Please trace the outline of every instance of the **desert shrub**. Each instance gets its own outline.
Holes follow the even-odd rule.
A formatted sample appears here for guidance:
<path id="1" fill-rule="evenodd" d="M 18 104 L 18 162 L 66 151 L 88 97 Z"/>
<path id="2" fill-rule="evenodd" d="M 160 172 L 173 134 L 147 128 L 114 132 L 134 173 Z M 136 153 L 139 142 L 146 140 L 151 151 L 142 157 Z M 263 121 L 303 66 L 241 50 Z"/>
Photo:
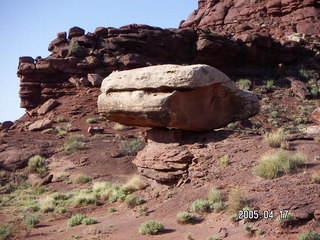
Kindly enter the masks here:
<path id="1" fill-rule="evenodd" d="M 45 196 L 41 198 L 38 201 L 41 212 L 45 213 L 52 212 L 54 211 L 56 204 L 55 200 L 54 199 L 52 196 Z"/>
<path id="2" fill-rule="evenodd" d="M 193 218 L 192 215 L 191 215 L 187 212 L 180 212 L 178 213 L 176 218 L 178 223 L 183 224 L 191 223 L 189 222 L 192 221 Z"/>
<path id="3" fill-rule="evenodd" d="M 134 139 L 136 140 L 125 140 L 120 142 L 120 147 L 119 145 L 120 151 L 120 153 L 123 155 L 135 155 L 145 147 L 145 142 L 139 139 Z"/>
<path id="4" fill-rule="evenodd" d="M 74 180 L 76 184 L 77 183 L 84 184 L 89 182 L 90 181 L 90 177 L 87 176 L 82 174 L 78 174 L 75 178 Z"/>
<path id="5" fill-rule="evenodd" d="M 261 159 L 260 163 L 253 169 L 253 174 L 262 177 L 266 179 L 273 179 L 283 174 L 285 174 L 302 166 L 306 159 L 307 158 L 303 155 L 298 153 L 299 154 L 292 154 L 292 155 L 285 151 L 281 150 L 271 153 L 262 156 Z"/>
<path id="6" fill-rule="evenodd" d="M 193 202 L 192 203 L 189 210 L 192 212 L 201 213 L 207 213 L 211 212 L 211 203 L 209 201 L 205 200 L 199 200 L 201 199 L 197 200 L 196 200 Z"/>
<path id="7" fill-rule="evenodd" d="M 146 206 L 142 206 L 138 208 L 137 211 L 140 215 L 148 216 L 146 215 L 148 215 L 148 207 Z"/>
<path id="8" fill-rule="evenodd" d="M 84 218 L 81 222 L 81 224 L 88 225 L 96 224 L 97 222 L 98 221 L 92 218 Z"/>
<path id="9" fill-rule="evenodd" d="M 251 88 L 251 84 L 252 84 L 250 80 L 248 79 L 241 79 L 237 82 L 237 86 L 242 90 L 249 90 Z"/>
<path id="10" fill-rule="evenodd" d="M 65 128 L 60 126 L 56 126 L 55 129 L 56 133 L 57 131 L 59 135 L 66 135 L 68 132 Z"/>
<path id="11" fill-rule="evenodd" d="M 71 42 L 69 46 L 69 51 L 73 53 L 78 53 L 81 49 L 82 48 L 79 44 L 78 42 Z"/>
<path id="12" fill-rule="evenodd" d="M 272 90 L 274 86 L 274 80 L 271 79 L 271 80 L 266 81 L 266 87 L 268 90 Z"/>
<path id="13" fill-rule="evenodd" d="M 270 147 L 277 148 L 281 147 L 281 143 L 285 141 L 286 141 L 287 136 L 283 129 L 278 129 L 278 130 L 268 133 L 267 132 L 264 136 L 265 141 L 269 144 Z"/>
<path id="14" fill-rule="evenodd" d="M 218 236 L 211 236 L 209 237 L 202 240 L 220 240 L 222 239 Z"/>
<path id="15" fill-rule="evenodd" d="M 97 196 L 93 193 L 89 191 L 82 190 L 77 193 L 70 199 L 69 198 L 69 203 L 73 206 L 89 205 L 97 205 Z"/>
<path id="16" fill-rule="evenodd" d="M 83 219 L 85 219 L 85 216 L 80 214 L 75 214 L 77 215 L 74 215 L 70 218 L 68 219 L 67 224 L 67 225 L 72 227 L 75 226 L 80 225 Z"/>
<path id="17" fill-rule="evenodd" d="M 73 135 L 69 136 L 64 144 L 64 146 L 63 148 L 65 153 L 67 154 L 71 154 L 79 150 L 84 148 L 85 145 L 84 140 L 84 136 L 82 135 Z"/>
<path id="18" fill-rule="evenodd" d="M 212 209 L 217 212 L 223 211 L 226 207 L 226 206 L 223 202 L 219 201 L 221 202 L 216 202 L 212 204 Z"/>
<path id="19" fill-rule="evenodd" d="M 38 173 L 41 177 L 45 176 L 47 170 L 46 167 L 46 159 L 43 157 L 39 155 L 34 155 L 36 156 L 31 157 L 28 162 L 28 168 L 30 172 L 34 173 Z"/>
<path id="20" fill-rule="evenodd" d="M 320 182 L 320 175 L 319 174 L 315 174 L 311 176 L 311 182 L 314 183 L 319 184 Z"/>
<path id="21" fill-rule="evenodd" d="M 130 193 L 135 191 L 143 189 L 145 186 L 145 185 L 141 179 L 138 175 L 133 175 L 122 187 L 123 191 L 126 192 Z"/>
<path id="22" fill-rule="evenodd" d="M 104 191 L 112 189 L 114 187 L 112 183 L 110 182 L 94 182 L 92 186 L 92 190 L 95 192 L 100 193 L 104 192 Z"/>
<path id="23" fill-rule="evenodd" d="M 113 129 L 117 131 L 121 131 L 125 129 L 127 127 L 119 123 L 115 123 L 115 126 L 114 124 Z"/>
<path id="24" fill-rule="evenodd" d="M 245 207 L 247 203 L 244 195 L 242 191 L 238 189 L 235 189 L 231 191 L 229 195 L 229 203 L 228 207 L 231 212 L 236 213 L 240 210 L 244 208 Z"/>
<path id="25" fill-rule="evenodd" d="M 225 155 L 221 157 L 220 156 L 219 161 L 220 167 L 225 167 L 229 164 L 230 160 L 228 155 Z"/>
<path id="26" fill-rule="evenodd" d="M 138 205 L 140 205 L 144 203 L 144 200 L 139 198 L 135 196 L 130 194 L 131 195 L 126 196 L 125 200 L 124 201 L 125 204 L 130 208 L 132 208 Z"/>
<path id="27" fill-rule="evenodd" d="M 209 190 L 208 196 L 208 200 L 213 203 L 220 202 L 221 200 L 221 196 L 220 191 L 214 188 L 213 188 Z"/>
<path id="28" fill-rule="evenodd" d="M 163 230 L 164 228 L 163 224 L 160 222 L 155 221 L 151 220 L 146 222 L 145 222 L 140 225 L 139 229 L 139 233 L 145 235 L 153 235 L 157 234 Z"/>
<path id="29" fill-rule="evenodd" d="M 40 222 L 38 217 L 33 215 L 29 215 L 31 216 L 26 216 L 24 220 L 22 221 L 27 225 L 33 227 L 39 223 Z"/>
<path id="30" fill-rule="evenodd" d="M 9 224 L 0 223 L 0 240 L 3 240 L 10 239 L 15 235 L 16 231 L 15 227 L 13 225 Z"/>
<path id="31" fill-rule="evenodd" d="M 108 210 L 110 213 L 118 211 L 115 209 L 117 208 L 112 207 L 109 207 Z"/>
<path id="32" fill-rule="evenodd" d="M 69 120 L 67 118 L 63 117 L 58 117 L 57 120 L 57 122 L 66 122 Z"/>
<path id="33" fill-rule="evenodd" d="M 94 118 L 88 118 L 86 121 L 86 122 L 91 124 L 96 123 L 97 123 L 97 120 Z"/>
<path id="34" fill-rule="evenodd" d="M 258 235 L 262 235 L 266 232 L 265 231 L 261 229 L 258 229 L 254 232 Z"/>
<path id="35" fill-rule="evenodd" d="M 320 234 L 315 232 L 310 231 L 308 232 L 307 232 L 303 234 L 299 235 L 299 239 L 302 240 L 320 240 Z"/>

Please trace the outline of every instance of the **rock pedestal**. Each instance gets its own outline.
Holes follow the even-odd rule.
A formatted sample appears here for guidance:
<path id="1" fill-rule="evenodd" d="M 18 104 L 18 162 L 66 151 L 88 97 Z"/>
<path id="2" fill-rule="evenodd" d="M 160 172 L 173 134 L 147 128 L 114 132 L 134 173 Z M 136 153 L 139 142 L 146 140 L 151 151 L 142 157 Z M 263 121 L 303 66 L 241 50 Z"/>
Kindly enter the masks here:
<path id="1" fill-rule="evenodd" d="M 104 79 L 101 89 L 102 93 L 98 99 L 98 111 L 108 119 L 129 126 L 158 127 L 168 127 L 194 131 L 205 131 L 223 127 L 232 122 L 249 118 L 255 115 L 259 112 L 259 106 L 257 97 L 250 92 L 243 91 L 237 88 L 231 80 L 224 74 L 215 68 L 205 65 L 192 65 L 188 66 L 170 65 L 161 65 L 112 73 L 110 76 Z"/>

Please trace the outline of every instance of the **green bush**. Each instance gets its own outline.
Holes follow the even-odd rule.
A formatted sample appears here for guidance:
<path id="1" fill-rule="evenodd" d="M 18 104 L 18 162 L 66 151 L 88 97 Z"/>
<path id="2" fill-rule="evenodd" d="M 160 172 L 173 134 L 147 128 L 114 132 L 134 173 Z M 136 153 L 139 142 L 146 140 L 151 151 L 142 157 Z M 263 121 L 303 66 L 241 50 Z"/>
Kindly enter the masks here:
<path id="1" fill-rule="evenodd" d="M 108 210 L 110 213 L 118 211 L 115 209 L 117 208 L 112 207 L 109 207 Z"/>
<path id="2" fill-rule="evenodd" d="M 286 174 L 293 170 L 297 169 L 303 165 L 306 159 L 305 155 L 299 154 L 292 154 L 292 155 L 282 150 L 269 154 L 267 154 L 261 157 L 261 161 L 260 162 L 253 170 L 253 174 L 262 177 L 266 179 L 273 179 L 283 174 Z"/>
<path id="3" fill-rule="evenodd" d="M 144 200 L 136 197 L 137 196 L 131 195 L 129 195 L 125 198 L 124 203 L 130 208 L 132 208 L 138 205 L 140 205 L 144 203 Z"/>
<path id="4" fill-rule="evenodd" d="M 208 196 L 208 200 L 213 203 L 220 202 L 221 200 L 221 196 L 220 191 L 214 188 L 213 188 L 209 190 Z"/>
<path id="5" fill-rule="evenodd" d="M 140 215 L 148 216 L 146 215 L 148 215 L 148 207 L 146 206 L 142 206 L 138 208 L 137 211 Z"/>
<path id="6" fill-rule="evenodd" d="M 41 177 L 45 176 L 47 170 L 46 165 L 46 159 L 43 157 L 39 155 L 34 155 L 36 156 L 31 157 L 28 162 L 28 168 L 30 172 L 34 173 L 38 173 Z"/>
<path id="7" fill-rule="evenodd" d="M 84 136 L 82 135 L 73 135 L 69 136 L 64 144 L 64 146 L 63 148 L 65 153 L 67 154 L 71 154 L 79 150 L 83 149 L 85 145 L 84 140 Z"/>
<path id="8" fill-rule="evenodd" d="M 299 239 L 302 240 L 320 240 L 320 235 L 319 233 L 308 231 L 310 232 L 307 232 L 303 234 L 299 235 Z"/>
<path id="9" fill-rule="evenodd" d="M 57 122 L 66 122 L 69 120 L 67 118 L 63 117 L 58 117 L 57 120 Z"/>
<path id="10" fill-rule="evenodd" d="M 69 51 L 73 53 L 78 53 L 81 49 L 82 48 L 79 44 L 78 42 L 71 42 L 69 46 Z"/>
<path id="11" fill-rule="evenodd" d="M 252 84 L 250 80 L 248 79 L 240 79 L 237 83 L 238 87 L 242 90 L 249 90 L 251 88 L 251 84 Z"/>
<path id="12" fill-rule="evenodd" d="M 94 193 L 90 192 L 89 192 L 82 190 L 74 195 L 73 197 L 69 199 L 69 203 L 73 206 L 89 205 L 97 205 L 97 197 Z"/>
<path id="13" fill-rule="evenodd" d="M 190 220 L 191 222 L 193 218 L 192 215 L 191 215 L 187 212 L 179 212 L 177 215 L 177 222 L 181 224 L 185 224 L 190 223 Z"/>
<path id="14" fill-rule="evenodd" d="M 145 235 L 153 235 L 157 234 L 163 230 L 164 228 L 163 224 L 160 222 L 155 221 L 151 220 L 146 222 L 145 222 L 140 225 L 139 229 L 139 233 Z"/>
<path id="15" fill-rule="evenodd" d="M 94 118 L 88 118 L 86 121 L 86 122 L 91 124 L 96 123 L 97 123 L 97 120 Z"/>
<path id="16" fill-rule="evenodd" d="M 274 86 L 274 80 L 268 80 L 266 83 L 266 87 L 268 90 L 272 90 Z"/>
<path id="17" fill-rule="evenodd" d="M 196 200 L 193 202 L 192 203 L 190 207 L 190 211 L 192 212 L 201 213 L 207 213 L 211 212 L 211 203 L 209 201 L 205 200 Z"/>
<path id="18" fill-rule="evenodd" d="M 67 224 L 67 225 L 72 227 L 75 226 L 80 225 L 83 219 L 85 219 L 85 216 L 80 214 L 75 214 L 77 215 L 74 215 L 70 218 L 68 219 Z"/>
<path id="19" fill-rule="evenodd" d="M 39 223 L 40 222 L 38 217 L 37 216 L 29 215 L 31 216 L 26 216 L 24 220 L 22 221 L 27 225 L 33 227 Z"/>
<path id="20" fill-rule="evenodd" d="M 10 224 L 6 224 L 0 223 L 0 240 L 2 240 L 11 239 L 14 235 L 16 232 L 16 230 L 14 226 Z"/>
<path id="21" fill-rule="evenodd" d="M 81 224 L 88 225 L 96 224 L 97 222 L 95 219 L 91 218 L 84 218 L 81 222 Z"/>
<path id="22" fill-rule="evenodd" d="M 119 145 L 120 153 L 123 155 L 135 155 L 145 147 L 145 142 L 139 139 L 135 139 L 137 140 L 125 140 L 120 142 L 120 147 Z"/>
<path id="23" fill-rule="evenodd" d="M 223 211 L 226 207 L 224 203 L 220 201 L 221 202 L 216 202 L 212 204 L 212 209 L 217 212 Z"/>

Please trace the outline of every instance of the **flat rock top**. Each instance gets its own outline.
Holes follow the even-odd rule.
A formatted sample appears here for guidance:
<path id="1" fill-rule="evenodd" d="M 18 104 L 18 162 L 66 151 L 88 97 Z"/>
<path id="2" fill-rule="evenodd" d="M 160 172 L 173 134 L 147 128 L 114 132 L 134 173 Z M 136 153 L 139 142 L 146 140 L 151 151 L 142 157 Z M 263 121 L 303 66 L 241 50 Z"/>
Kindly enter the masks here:
<path id="1" fill-rule="evenodd" d="M 160 65 L 147 67 L 124 71 L 116 71 L 111 74 L 103 81 L 101 89 L 102 92 L 124 91 L 148 89 L 168 90 L 177 89 L 195 89 L 201 87 L 213 85 L 213 84 L 224 83 L 231 81 L 229 77 L 215 68 L 207 65 L 199 65 L 201 64 L 184 66 L 178 65 L 169 64 L 165 65 Z"/>

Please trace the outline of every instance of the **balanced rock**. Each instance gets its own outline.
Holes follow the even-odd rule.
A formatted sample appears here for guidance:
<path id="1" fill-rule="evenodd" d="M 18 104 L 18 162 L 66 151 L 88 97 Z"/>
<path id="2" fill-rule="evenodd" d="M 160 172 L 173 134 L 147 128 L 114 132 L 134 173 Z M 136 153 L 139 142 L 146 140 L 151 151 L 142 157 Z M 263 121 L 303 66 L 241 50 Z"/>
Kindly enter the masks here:
<path id="1" fill-rule="evenodd" d="M 131 70 L 114 72 L 104 79 L 101 89 L 102 93 L 98 99 L 98 109 L 101 114 L 105 115 L 107 119 L 129 126 L 158 127 L 168 127 L 194 131 L 205 131 L 223 127 L 232 122 L 249 118 L 255 115 L 259 112 L 259 106 L 257 97 L 252 93 L 238 89 L 230 78 L 215 68 L 205 65 L 192 65 L 188 66 L 172 65 L 159 65 Z"/>

